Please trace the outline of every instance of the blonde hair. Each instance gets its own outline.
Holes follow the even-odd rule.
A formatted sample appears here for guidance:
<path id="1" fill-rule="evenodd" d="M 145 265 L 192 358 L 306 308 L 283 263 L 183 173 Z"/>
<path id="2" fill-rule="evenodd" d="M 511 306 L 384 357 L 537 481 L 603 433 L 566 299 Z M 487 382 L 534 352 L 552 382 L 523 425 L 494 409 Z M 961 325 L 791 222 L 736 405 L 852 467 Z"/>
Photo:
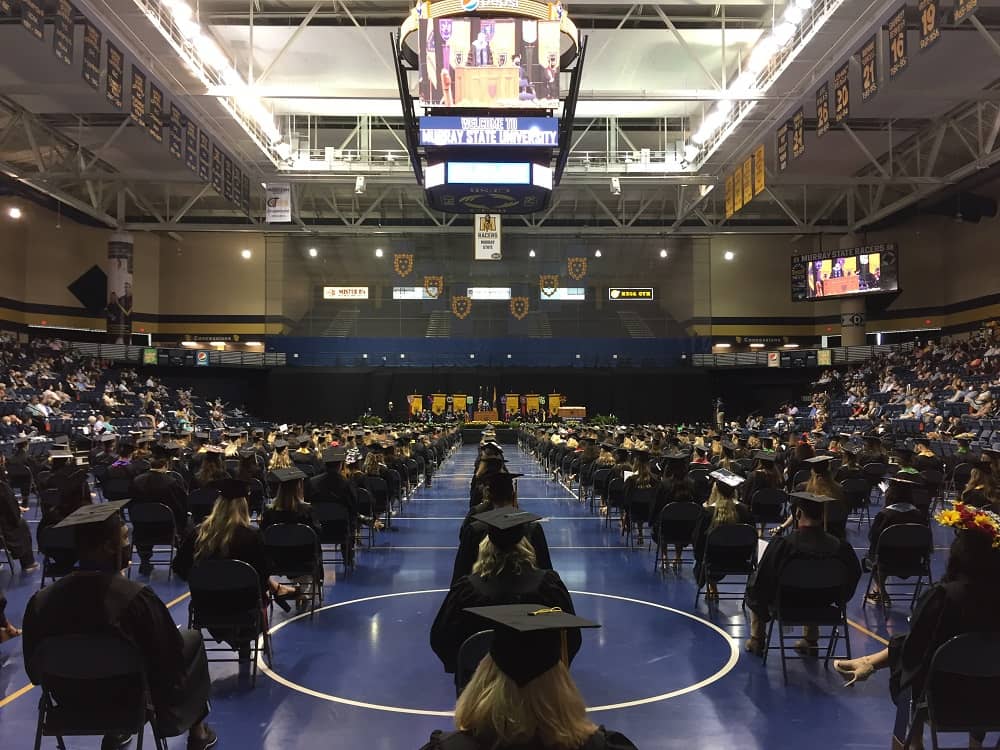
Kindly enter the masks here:
<path id="1" fill-rule="evenodd" d="M 250 517 L 246 498 L 228 499 L 220 496 L 214 503 L 212 511 L 199 526 L 194 547 L 194 559 L 208 558 L 214 555 L 226 556 L 238 526 L 250 527 Z"/>
<path id="2" fill-rule="evenodd" d="M 548 750 L 574 750 L 582 746 L 597 730 L 597 726 L 587 719 L 585 702 L 562 661 L 524 686 L 520 686 L 498 668 L 490 655 L 486 655 L 459 697 L 455 709 L 455 727 L 461 731 L 471 733 L 474 737 L 491 741 L 494 748 L 538 742 Z"/>
<path id="3" fill-rule="evenodd" d="M 522 538 L 512 549 L 506 550 L 498 549 L 487 535 L 480 543 L 478 557 L 473 567 L 472 572 L 484 579 L 492 577 L 497 575 L 506 569 L 518 575 L 525 569 L 535 569 L 537 560 L 533 545 L 526 538 Z"/>
<path id="4" fill-rule="evenodd" d="M 268 466 L 268 470 L 292 468 L 293 463 L 287 450 L 283 450 L 274 452 L 269 462 Z"/>
<path id="5" fill-rule="evenodd" d="M 737 523 L 739 519 L 737 511 L 737 504 L 734 496 L 727 496 L 718 490 L 718 485 L 713 487 L 710 499 L 714 506 L 713 517 L 709 526 L 709 531 L 721 526 Z"/>

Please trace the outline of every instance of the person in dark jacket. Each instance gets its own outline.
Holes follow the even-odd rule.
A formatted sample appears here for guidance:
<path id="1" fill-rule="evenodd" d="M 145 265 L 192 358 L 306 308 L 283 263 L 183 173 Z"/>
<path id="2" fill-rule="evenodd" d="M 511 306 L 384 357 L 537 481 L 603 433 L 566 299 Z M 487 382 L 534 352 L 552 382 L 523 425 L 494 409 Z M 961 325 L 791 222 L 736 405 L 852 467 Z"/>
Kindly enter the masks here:
<path id="1" fill-rule="evenodd" d="M 348 566 L 353 564 L 356 534 L 360 521 L 357 487 L 343 475 L 348 452 L 343 447 L 333 447 L 325 450 L 322 456 L 324 464 L 323 472 L 307 480 L 304 489 L 304 496 L 311 504 L 334 503 L 347 509 L 348 523 L 344 530 L 343 550 Z M 371 523 L 377 523 L 373 520 L 366 519 Z"/>
<path id="2" fill-rule="evenodd" d="M 723 577 L 716 575 L 708 577 L 704 570 L 704 555 L 709 535 L 716 529 L 728 525 L 753 524 L 749 508 L 737 500 L 739 487 L 744 482 L 743 478 L 728 471 L 717 470 L 709 475 L 714 480 L 711 494 L 703 509 L 702 515 L 694 530 L 693 543 L 695 558 L 694 574 L 699 586 L 706 586 L 705 599 L 719 599 L 717 584 Z"/>

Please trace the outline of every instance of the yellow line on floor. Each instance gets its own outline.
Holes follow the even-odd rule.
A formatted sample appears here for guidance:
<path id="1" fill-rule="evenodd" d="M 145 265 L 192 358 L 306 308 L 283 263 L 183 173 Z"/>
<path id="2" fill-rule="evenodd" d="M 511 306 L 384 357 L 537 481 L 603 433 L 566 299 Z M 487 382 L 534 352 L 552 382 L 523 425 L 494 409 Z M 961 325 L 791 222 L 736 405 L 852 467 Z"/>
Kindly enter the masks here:
<path id="1" fill-rule="evenodd" d="M 35 685 L 29 684 L 24 686 L 12 693 L 0 699 L 0 708 L 3 708 L 34 689 Z M 169 609 L 184 601 L 190 597 L 190 592 L 187 592 L 168 602 L 165 606 Z"/>
<path id="2" fill-rule="evenodd" d="M 883 637 L 871 631 L 859 624 L 851 620 L 847 620 L 848 624 L 849 625 L 860 632 L 877 641 L 883 645 L 887 646 L 889 645 L 889 641 Z"/>

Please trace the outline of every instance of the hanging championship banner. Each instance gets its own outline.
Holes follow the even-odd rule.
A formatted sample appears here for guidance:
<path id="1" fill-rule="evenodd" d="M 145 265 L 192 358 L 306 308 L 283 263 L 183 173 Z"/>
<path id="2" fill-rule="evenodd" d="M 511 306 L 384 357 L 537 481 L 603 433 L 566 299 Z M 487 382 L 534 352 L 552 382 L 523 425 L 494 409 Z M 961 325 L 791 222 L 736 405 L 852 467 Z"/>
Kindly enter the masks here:
<path id="1" fill-rule="evenodd" d="M 242 196 L 243 180 L 243 174 L 241 169 L 234 163 L 233 174 L 233 201 L 236 206 L 242 206 L 243 202 Z"/>
<path id="2" fill-rule="evenodd" d="M 754 189 L 753 194 L 755 197 L 765 190 L 766 185 L 765 164 L 765 147 L 762 143 L 757 148 L 754 154 L 754 163 L 755 167 L 754 176 Z"/>
<path id="3" fill-rule="evenodd" d="M 463 320 L 471 313 L 472 301 L 468 296 L 461 295 L 451 297 L 451 309 L 453 313 L 458 319 Z"/>
<path id="4" fill-rule="evenodd" d="M 221 149 L 216 145 L 212 143 L 211 152 L 211 182 L 214 190 L 221 196 L 223 193 L 223 155 Z"/>
<path id="5" fill-rule="evenodd" d="M 732 217 L 734 213 L 733 204 L 734 179 L 732 174 L 728 174 L 725 178 L 724 200 L 725 210 L 725 218 L 728 219 Z"/>
<path id="6" fill-rule="evenodd" d="M 243 185 L 241 193 L 241 208 L 245 213 L 249 214 L 250 210 L 250 183 L 248 174 L 243 174 Z"/>
<path id="7" fill-rule="evenodd" d="M 123 106 L 123 68 L 124 60 L 123 53 L 108 40 L 107 45 L 106 76 L 106 99 L 116 108 L 121 110 Z"/>
<path id="8" fill-rule="evenodd" d="M 520 296 L 516 297 L 512 297 L 510 301 L 510 310 L 513 317 L 518 320 L 522 320 L 529 313 L 529 298 L 525 296 Z"/>
<path id="9" fill-rule="evenodd" d="M 92 87 L 95 91 L 99 89 L 100 83 L 100 64 L 102 32 L 85 19 L 83 26 L 83 45 L 82 76 L 86 83 Z"/>
<path id="10" fill-rule="evenodd" d="M 292 221 L 291 206 L 291 194 L 290 183 L 268 183 L 266 187 L 266 223 L 288 223 Z"/>
<path id="11" fill-rule="evenodd" d="M 443 276 L 438 275 L 436 276 L 424 276 L 423 287 L 428 296 L 434 299 L 438 299 L 443 292 L 444 285 L 443 280 Z"/>
<path id="12" fill-rule="evenodd" d="M 733 181 L 733 207 L 734 213 L 740 211 L 743 206 L 743 168 L 742 164 L 738 164 L 734 170 Z"/>
<path id="13" fill-rule="evenodd" d="M 393 255 L 393 266 L 395 273 L 401 277 L 406 277 L 412 272 L 414 263 L 414 255 L 411 253 L 398 253 Z"/>
<path id="14" fill-rule="evenodd" d="M 131 120 L 138 125 L 145 125 L 144 121 L 146 116 L 146 76 L 137 66 L 133 65 L 131 72 L 130 101 L 130 106 L 129 115 Z"/>
<path id="15" fill-rule="evenodd" d="M 753 198 L 754 173 L 753 164 L 753 156 L 752 154 L 744 161 L 743 168 L 743 205 L 746 206 Z"/>
<path id="16" fill-rule="evenodd" d="M 778 171 L 782 172 L 786 170 L 788 165 L 788 146 L 789 122 L 785 122 L 778 127 L 776 133 L 776 145 L 777 163 Z"/>
<path id="17" fill-rule="evenodd" d="M 956 0 L 954 8 L 954 23 L 957 25 L 968 16 L 975 14 L 978 9 L 979 0 Z"/>
<path id="18" fill-rule="evenodd" d="M 888 28 L 889 50 L 889 75 L 892 80 L 908 66 L 905 4 L 889 19 Z"/>
<path id="19" fill-rule="evenodd" d="M 74 35 L 73 20 L 74 8 L 68 0 L 57 0 L 55 8 L 55 15 L 53 21 L 53 52 L 57 59 L 67 65 L 72 65 L 74 45 Z"/>
<path id="20" fill-rule="evenodd" d="M 475 247 L 474 260 L 500 260 L 502 256 L 501 235 L 501 214 L 474 214 Z"/>
<path id="21" fill-rule="evenodd" d="M 863 45 L 859 51 L 859 56 L 862 73 L 862 102 L 867 101 L 878 92 L 878 68 L 877 35 L 873 34 Z"/>
<path id="22" fill-rule="evenodd" d="M 816 133 L 817 137 L 821 137 L 829 131 L 830 123 L 829 96 L 829 83 L 825 82 L 816 90 Z"/>
<path id="23" fill-rule="evenodd" d="M 43 40 L 44 36 L 44 29 L 45 11 L 36 0 L 20 0 L 22 26 L 38 40 Z"/>
<path id="24" fill-rule="evenodd" d="M 16 13 L 15 0 L 0 0 L 0 15 L 7 17 L 13 17 Z"/>
<path id="25" fill-rule="evenodd" d="M 802 106 L 793 114 L 792 121 L 792 132 L 791 143 L 792 159 L 798 159 L 804 152 L 804 112 Z"/>
<path id="26" fill-rule="evenodd" d="M 203 130 L 199 134 L 198 161 L 198 171 L 199 179 L 207 184 L 211 179 L 211 147 L 208 134 Z"/>
<path id="27" fill-rule="evenodd" d="M 918 7 L 920 15 L 919 46 L 921 51 L 928 49 L 931 46 L 940 38 L 939 17 L 939 0 L 919 0 Z"/>
<path id="28" fill-rule="evenodd" d="M 844 121 L 848 118 L 850 111 L 849 68 L 849 60 L 836 70 L 834 80 L 835 106 L 833 120 L 836 124 Z"/>
<path id="29" fill-rule="evenodd" d="M 155 84 L 150 83 L 149 94 L 149 103 L 147 119 L 147 131 L 152 138 L 158 143 L 162 143 L 163 139 L 163 106 L 164 102 L 162 90 L 158 88 Z"/>
<path id="30" fill-rule="evenodd" d="M 199 135 L 199 129 L 191 117 L 185 118 L 184 129 L 184 140 L 185 164 L 191 171 L 197 174 L 199 167 L 198 145 Z"/>
<path id="31" fill-rule="evenodd" d="M 183 160 L 183 115 L 179 108 L 172 102 L 170 108 L 168 142 L 168 152 L 178 160 Z"/>
<path id="32" fill-rule="evenodd" d="M 586 257 L 569 257 L 567 260 L 567 272 L 570 277 L 575 280 L 581 280 L 586 276 L 588 269 L 588 261 Z"/>
<path id="33" fill-rule="evenodd" d="M 559 275 L 539 275 L 539 284 L 542 295 L 543 294 L 547 297 L 553 296 L 559 287 Z"/>
<path id="34" fill-rule="evenodd" d="M 223 194 L 226 200 L 233 202 L 233 193 L 232 189 L 233 185 L 233 163 L 231 157 L 224 155 L 223 189 Z"/>

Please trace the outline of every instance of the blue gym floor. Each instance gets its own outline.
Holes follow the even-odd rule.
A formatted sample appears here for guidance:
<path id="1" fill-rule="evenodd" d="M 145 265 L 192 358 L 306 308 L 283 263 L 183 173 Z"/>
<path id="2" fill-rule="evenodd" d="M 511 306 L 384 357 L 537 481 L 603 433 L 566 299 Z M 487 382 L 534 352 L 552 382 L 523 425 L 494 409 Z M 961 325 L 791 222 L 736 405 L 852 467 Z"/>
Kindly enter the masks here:
<path id="1" fill-rule="evenodd" d="M 588 632 L 571 670 L 597 722 L 623 732 L 640 748 L 887 748 L 894 714 L 885 671 L 849 690 L 819 662 L 791 662 L 788 686 L 783 685 L 779 658 L 769 659 L 767 666 L 741 650 L 748 623 L 738 601 L 693 607 L 695 589 L 689 564 L 679 574 L 654 572 L 652 551 L 627 549 L 616 527 L 608 530 L 566 487 L 548 477 L 531 457 L 508 448 L 510 470 L 527 474 L 518 481 L 521 507 L 543 515 L 553 563 L 572 593 L 578 614 L 604 624 L 601 630 Z M 421 487 L 371 549 L 360 552 L 356 570 L 347 577 L 327 566 L 324 609 L 311 618 L 276 611 L 273 627 L 274 663 L 260 675 L 254 689 L 232 664 L 213 664 L 212 724 L 220 736 L 219 748 L 370 748 L 392 750 L 420 747 L 434 728 L 450 728 L 455 687 L 428 645 L 429 629 L 450 580 L 459 526 L 468 506 L 468 487 L 476 451 L 466 445 L 441 467 L 430 488 Z M 0 647 L 0 748 L 18 750 L 32 746 L 38 689 L 27 689 L 18 638 Z M 897 594 L 887 623 L 879 609 L 860 606 L 866 575 L 851 606 L 851 642 L 856 654 L 878 650 L 887 634 L 905 632 L 909 601 Z M 9 618 L 19 625 L 25 602 L 38 587 L 38 573 L 26 576 L 3 569 L 0 584 L 7 588 Z M 186 586 L 158 567 L 150 582 L 180 624 L 187 620 Z M 938 529 L 935 574 L 940 575 L 948 537 Z M 861 553 L 867 548 L 866 527 L 858 534 L 852 525 L 851 538 Z M 68 748 L 97 748 L 97 739 L 68 739 Z M 184 748 L 184 738 L 175 738 L 169 747 Z M 46 739 L 42 747 L 55 747 L 55 739 Z"/>

